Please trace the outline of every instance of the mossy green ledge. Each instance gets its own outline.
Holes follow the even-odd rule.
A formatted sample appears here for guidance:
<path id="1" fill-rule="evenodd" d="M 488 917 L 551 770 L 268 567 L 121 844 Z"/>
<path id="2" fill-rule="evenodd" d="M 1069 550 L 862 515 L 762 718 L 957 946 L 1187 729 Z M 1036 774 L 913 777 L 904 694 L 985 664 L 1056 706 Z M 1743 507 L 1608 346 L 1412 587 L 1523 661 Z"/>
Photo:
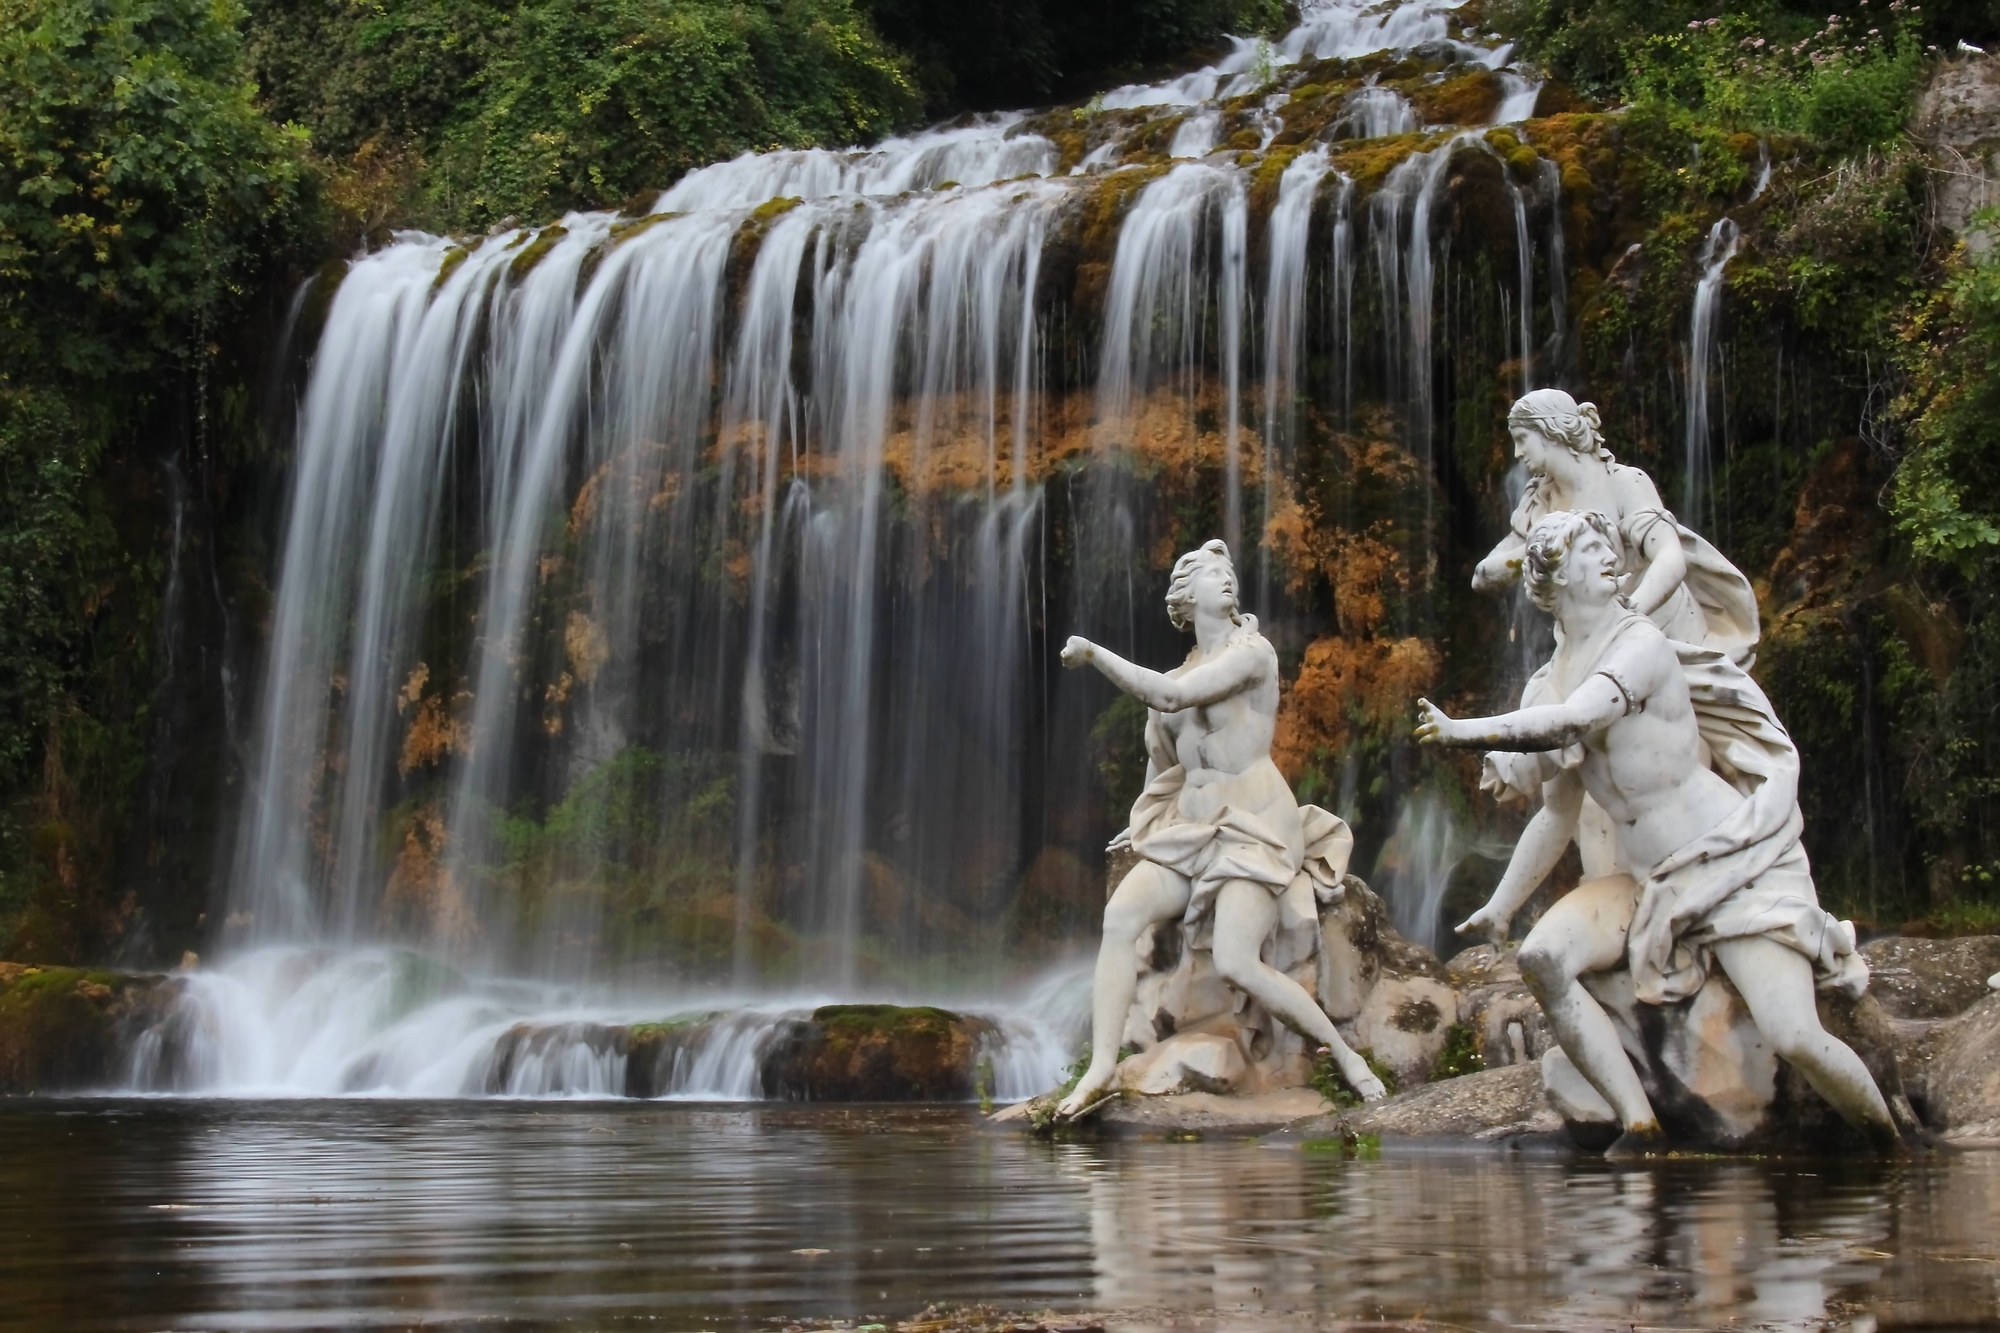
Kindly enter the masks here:
<path id="1" fill-rule="evenodd" d="M 91 1090 L 120 1084 L 133 1034 L 154 1022 L 179 987 L 175 979 L 162 975 L 0 962 L 0 1095 L 28 1095 Z"/>

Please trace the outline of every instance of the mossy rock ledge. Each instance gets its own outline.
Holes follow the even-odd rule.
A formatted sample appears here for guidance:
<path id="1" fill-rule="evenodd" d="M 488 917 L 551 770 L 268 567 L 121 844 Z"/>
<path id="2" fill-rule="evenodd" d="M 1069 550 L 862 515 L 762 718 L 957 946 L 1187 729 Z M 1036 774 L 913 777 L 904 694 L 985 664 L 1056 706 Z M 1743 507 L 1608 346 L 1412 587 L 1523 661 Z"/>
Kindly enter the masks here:
<path id="1" fill-rule="evenodd" d="M 93 1090 L 123 1083 L 126 1063 L 135 1035 L 156 1023 L 176 997 L 180 983 L 170 976 L 0 962 L 0 1095 L 26 1095 Z"/>
<path id="2" fill-rule="evenodd" d="M 759 1071 L 763 1096 L 779 1100 L 849 1102 L 884 1101 L 964 1101 L 974 1097 L 977 1066 L 989 1039 L 997 1033 L 992 1022 L 938 1008 L 885 1005 L 830 1005 L 815 1010 L 810 1019 L 791 1019 L 773 1032 L 760 1054 Z"/>

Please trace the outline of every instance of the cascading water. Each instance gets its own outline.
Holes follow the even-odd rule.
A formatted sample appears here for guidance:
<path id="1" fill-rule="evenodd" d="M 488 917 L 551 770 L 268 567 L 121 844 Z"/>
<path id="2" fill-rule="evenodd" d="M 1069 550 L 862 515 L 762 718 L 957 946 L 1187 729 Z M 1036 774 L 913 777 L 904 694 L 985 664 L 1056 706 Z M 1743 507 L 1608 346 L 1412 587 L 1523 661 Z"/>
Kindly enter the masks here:
<path id="1" fill-rule="evenodd" d="M 1692 307 L 1686 381 L 1685 419 L 1686 423 L 1685 470 L 1682 512 L 1688 523 L 1705 523 L 1712 484 L 1710 377 L 1713 338 L 1720 310 L 1723 274 L 1740 241 L 1740 231 L 1735 221 L 1723 216 L 1711 226 L 1700 256 L 1702 271 Z"/>
<path id="2" fill-rule="evenodd" d="M 457 240 L 410 235 L 353 261 L 330 298 L 306 382 L 251 773 L 218 968 L 189 977 L 180 1033 L 139 1054 L 141 1087 L 537 1095 L 611 1093 L 633 1085 L 614 1028 L 719 1009 L 653 1091 L 744 1097 L 759 1032 L 821 997 L 1020 993 L 1026 974 L 1009 943 L 1031 928 L 1053 949 L 1093 926 L 1090 860 L 1108 832 L 1079 794 L 1102 701 L 1050 670 L 1051 644 L 1073 627 L 1136 647 L 1158 619 L 1150 475 L 1213 466 L 1220 500 L 1210 520 L 1277 596 L 1269 528 L 1289 496 L 1305 431 L 1352 425 L 1364 396 L 1393 417 L 1421 473 L 1450 419 L 1438 402 L 1439 221 L 1458 152 L 1494 153 L 1477 129 L 1431 133 L 1364 193 L 1339 156 L 1367 138 L 1417 133 L 1423 81 L 1351 76 L 1307 131 L 1287 90 L 1348 60 L 1420 46 L 1438 71 L 1489 82 L 1502 124 L 1531 115 L 1537 87 L 1428 0 L 1378 7 L 1336 0 L 1276 43 L 1240 42 L 1216 65 L 1165 83 L 1116 89 L 1079 111 L 989 118 L 857 150 L 758 153 L 689 173 L 642 215 L 574 214 L 552 226 Z M 1494 301 L 1525 377 L 1564 329 L 1555 190 L 1508 178 L 1515 242 Z M 1003 1090 L 1051 1081 L 1072 1015 L 1019 1000 L 998 1009 Z M 1551 276 L 1552 341 L 1536 343 L 1536 250 Z M 1082 903 L 1068 918 L 1033 904 L 1050 883 Z M 1081 974 L 1059 967 L 1045 985 L 1067 996 Z M 1286 154 L 1269 195 L 1256 166 Z"/>

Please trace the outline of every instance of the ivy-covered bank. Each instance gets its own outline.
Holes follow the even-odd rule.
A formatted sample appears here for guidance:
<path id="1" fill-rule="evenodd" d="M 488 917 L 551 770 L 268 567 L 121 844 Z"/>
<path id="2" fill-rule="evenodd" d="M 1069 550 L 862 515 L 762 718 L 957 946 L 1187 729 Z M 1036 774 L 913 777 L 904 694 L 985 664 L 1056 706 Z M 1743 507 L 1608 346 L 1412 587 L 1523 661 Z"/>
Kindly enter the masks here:
<path id="1" fill-rule="evenodd" d="M 392 226 L 468 229 L 623 203 L 702 163 L 754 149 L 863 141 L 959 110 L 1066 100 L 1034 121 L 1074 165 L 1116 117 L 1089 98 L 1109 82 L 1200 62 L 1225 30 L 1275 32 L 1286 19 L 1272 4 L 1179 0 L 962 7 L 950 20 L 903 0 L 630 0 L 483 2 L 303 0 L 0 0 L 0 955 L 26 962 L 171 961 L 210 938 L 218 862 L 240 796 L 249 692 L 263 649 L 288 450 L 293 330 L 313 328 L 325 290 L 302 280 Z M 1946 198 L 1995 148 L 1988 64 L 1952 50 L 1997 31 L 1987 5 L 1852 0 L 1833 15 L 1787 6 L 1472 1 L 1458 21 L 1508 34 L 1552 76 L 1530 121 L 1454 162 L 1446 222 L 1464 266 L 1511 264 L 1505 185 L 1553 171 L 1560 186 L 1570 388 L 1600 403 L 1616 449 L 1680 494 L 1688 307 L 1704 237 L 1726 212 L 1743 236 L 1725 277 L 1718 458 L 1708 511 L 1689 515 L 1757 580 L 1767 619 L 1758 669 L 1805 753 L 1808 840 L 1826 898 L 1871 923 L 1991 930 L 2000 902 L 1998 628 L 2000 261 L 1978 243 L 1977 200 Z M 1327 365 L 1308 367 L 1296 493 L 1262 516 L 1283 590 L 1308 630 L 1284 648 L 1289 697 L 1279 748 L 1303 795 L 1332 801 L 1359 774 L 1409 774 L 1408 698 L 1430 683 L 1490 705 L 1501 678 L 1480 647 L 1506 636 L 1503 611 L 1465 588 L 1469 562 L 1501 530 L 1508 372 L 1490 311 L 1467 313 L 1434 475 L 1417 475 L 1388 428 L 1336 412 Z M 607 934 L 643 940 L 663 916 L 718 958 L 733 948 L 730 757 L 633 750 L 507 817 L 500 849 L 524 896 L 581 884 L 606 905 Z M 1365 81 L 1402 88 L 1430 124 L 1481 124 L 1500 94 L 1491 76 L 1384 58 L 1296 69 L 1229 112 L 1247 119 L 1277 97 L 1282 128 L 1252 185 L 1255 251 L 1289 149 L 1331 129 L 1345 94 Z M 1165 143 L 1127 145 L 1139 171 L 1102 190 L 1055 244 L 1048 268 L 1076 294 L 1071 347 L 1087 349 L 1123 210 L 1167 160 Z M 1163 524 L 1151 564 L 1214 527 L 1220 456 L 1199 444 L 1150 460 Z M 1095 867 L 1037 855 L 1011 888 L 1017 938 L 1043 940 L 1091 917 Z M 1093 816 L 1127 801 L 1138 769 L 1129 709 L 1082 720 L 1094 751 Z M 1343 150 L 1337 162 L 1364 193 L 1436 139 L 1421 132 Z M 419 687 L 403 752 L 420 769 L 451 749 L 450 700 Z M 1409 531 L 1355 519 L 1435 493 L 1444 559 L 1431 563 Z M 1054 395 L 1048 468 L 1071 467 L 1084 409 Z M 1971 113 L 1923 102 L 1941 79 L 1969 89 Z M 413 805 L 402 850 L 420 861 L 430 835 Z M 1390 814 L 1361 783 L 1377 848 Z"/>

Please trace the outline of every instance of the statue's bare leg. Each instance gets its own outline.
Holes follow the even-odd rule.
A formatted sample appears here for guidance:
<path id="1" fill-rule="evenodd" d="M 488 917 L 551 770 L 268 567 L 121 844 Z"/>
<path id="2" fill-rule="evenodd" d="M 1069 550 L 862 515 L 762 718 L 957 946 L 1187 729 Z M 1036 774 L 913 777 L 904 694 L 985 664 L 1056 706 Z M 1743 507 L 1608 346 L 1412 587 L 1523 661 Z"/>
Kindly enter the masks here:
<path id="1" fill-rule="evenodd" d="M 1116 1070 L 1123 1034 L 1136 988 L 1139 962 L 1135 949 L 1139 934 L 1156 923 L 1180 918 L 1189 900 L 1192 886 L 1187 878 L 1155 863 L 1142 861 L 1124 877 L 1106 905 L 1101 943 L 1093 979 L 1091 1062 L 1079 1082 L 1058 1107 L 1058 1115 L 1071 1116 L 1085 1108 L 1108 1086 Z"/>
<path id="2" fill-rule="evenodd" d="M 1612 1021 L 1578 979 L 1584 974 L 1614 968 L 1624 961 L 1628 931 L 1635 905 L 1636 886 L 1628 877 L 1587 882 L 1557 901 L 1533 927 L 1522 946 L 1518 960 L 1526 983 L 1535 994 L 1565 1054 L 1614 1109 L 1626 1132 L 1646 1139 L 1661 1134 L 1656 1115 Z"/>
<path id="3" fill-rule="evenodd" d="M 1799 1070 L 1832 1107 L 1850 1123 L 1884 1146 L 1897 1143 L 1898 1133 L 1886 1103 L 1867 1067 L 1850 1047 L 1823 1029 L 1817 1013 L 1812 965 L 1807 958 L 1773 939 L 1757 936 L 1717 941 L 1713 954 L 1744 1000 L 1760 1032 L 1779 1056 Z"/>
<path id="4" fill-rule="evenodd" d="M 1263 1005 L 1274 1016 L 1327 1048 L 1349 1083 L 1365 1101 L 1382 1100 L 1386 1090 L 1364 1061 L 1344 1043 L 1335 1025 L 1303 987 L 1261 960 L 1262 948 L 1278 922 L 1279 902 L 1268 887 L 1240 879 L 1224 883 L 1216 898 L 1213 959 L 1219 975 Z"/>

